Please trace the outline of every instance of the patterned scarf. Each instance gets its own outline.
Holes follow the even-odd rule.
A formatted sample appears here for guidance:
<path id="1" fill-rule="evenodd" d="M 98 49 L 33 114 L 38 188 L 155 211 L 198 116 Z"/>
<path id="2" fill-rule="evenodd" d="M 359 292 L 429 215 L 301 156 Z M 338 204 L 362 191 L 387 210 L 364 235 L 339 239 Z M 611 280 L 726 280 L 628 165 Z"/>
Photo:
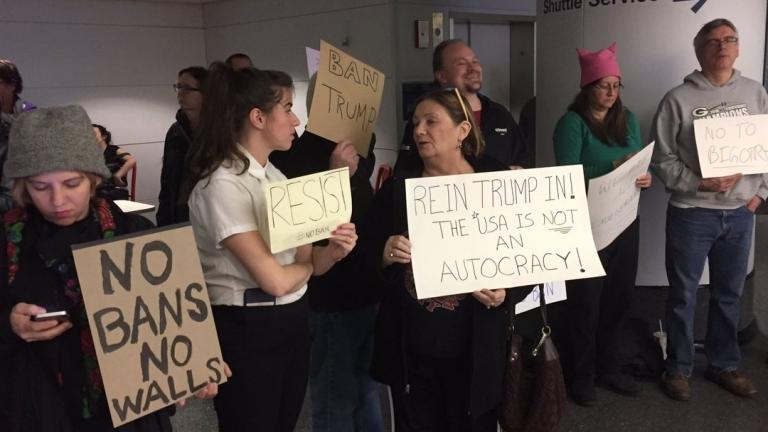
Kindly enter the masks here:
<path id="1" fill-rule="evenodd" d="M 86 311 L 84 305 L 80 286 L 73 263 L 69 259 L 61 257 L 43 260 L 46 268 L 55 272 L 63 283 L 63 291 L 72 306 L 74 316 L 80 315 L 80 343 L 85 373 L 83 384 L 82 417 L 86 419 L 91 418 L 98 403 L 103 398 L 104 392 L 103 383 L 97 360 L 95 349 Z M 26 207 L 10 209 L 4 216 L 4 220 L 7 238 L 7 254 L 9 262 L 9 268 L 8 281 L 9 285 L 14 281 L 18 268 L 23 230 L 28 219 Z M 116 226 L 107 201 L 99 198 L 94 201 L 94 206 L 90 212 L 93 222 L 97 223 L 101 230 L 102 238 L 107 239 L 114 236 Z M 59 385 L 62 385 L 62 374 L 58 373 Z"/>

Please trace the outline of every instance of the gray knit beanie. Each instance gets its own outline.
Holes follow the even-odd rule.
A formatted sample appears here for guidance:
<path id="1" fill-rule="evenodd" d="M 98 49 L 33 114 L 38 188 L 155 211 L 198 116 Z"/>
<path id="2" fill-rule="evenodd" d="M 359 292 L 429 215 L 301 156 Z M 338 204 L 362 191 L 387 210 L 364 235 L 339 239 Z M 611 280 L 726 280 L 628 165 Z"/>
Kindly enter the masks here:
<path id="1" fill-rule="evenodd" d="M 111 176 L 99 147 L 88 115 L 81 106 L 74 105 L 62 107 L 42 108 L 35 111 L 20 114 L 13 123 L 10 131 L 7 160 L 4 168 L 6 176 L 10 178 L 21 178 L 58 170 L 90 172 L 106 179 Z"/>

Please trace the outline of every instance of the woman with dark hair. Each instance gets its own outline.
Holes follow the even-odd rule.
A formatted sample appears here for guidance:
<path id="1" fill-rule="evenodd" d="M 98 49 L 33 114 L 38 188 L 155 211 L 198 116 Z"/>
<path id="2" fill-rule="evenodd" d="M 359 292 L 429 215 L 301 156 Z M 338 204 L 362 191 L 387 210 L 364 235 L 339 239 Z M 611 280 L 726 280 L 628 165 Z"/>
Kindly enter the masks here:
<path id="1" fill-rule="evenodd" d="M 507 293 L 504 289 L 482 290 L 472 293 L 417 300 L 410 258 L 411 244 L 407 235 L 407 218 L 405 198 L 405 179 L 412 178 L 464 174 L 504 170 L 508 168 L 494 159 L 483 156 L 484 143 L 465 98 L 456 89 L 431 92 L 417 102 L 413 116 L 413 138 L 420 156 L 386 182 L 376 196 L 371 213 L 369 257 L 374 265 L 382 297 L 376 328 L 372 377 L 391 386 L 396 430 L 401 431 L 496 431 L 496 409 L 501 400 L 505 352 L 508 306 L 523 298 L 529 290 L 519 289 Z"/>
<path id="2" fill-rule="evenodd" d="M 223 387 L 214 402 L 221 431 L 292 431 L 299 415 L 306 390 L 309 366 L 309 308 L 305 294 L 309 276 L 323 274 L 352 250 L 358 240 L 354 224 L 341 224 L 333 231 L 327 246 L 306 245 L 272 254 L 268 246 L 268 221 L 263 185 L 287 179 L 267 158 L 273 150 L 289 150 L 299 121 L 292 110 L 293 86 L 291 78 L 283 72 L 258 70 L 250 68 L 235 71 L 225 63 L 213 64 L 202 112 L 199 132 L 191 149 L 184 191 L 189 193 L 190 218 L 194 231 L 210 297 L 223 357 L 227 360 L 235 377 Z"/>
<path id="3" fill-rule="evenodd" d="M 185 160 L 199 124 L 203 98 L 203 91 L 208 74 L 208 70 L 198 66 L 184 68 L 179 72 L 177 83 L 173 85 L 180 108 L 176 115 L 176 121 L 169 129 L 166 136 L 163 154 L 163 163 L 161 173 L 161 186 L 158 201 L 158 208 L 156 219 L 158 226 L 163 226 L 189 221 L 189 211 L 186 203 L 180 200 L 180 194 L 185 172 Z"/>
<path id="4" fill-rule="evenodd" d="M 566 377 L 573 400 L 582 406 L 591 406 L 596 402 L 595 381 L 618 393 L 634 396 L 641 391 L 640 386 L 629 376 L 620 372 L 617 355 L 619 336 L 631 304 L 637 269 L 639 232 L 639 223 L 637 219 L 609 245 L 598 252 L 606 273 L 605 277 L 575 280 L 566 282 L 569 312 L 568 341 L 570 348 L 564 358 Z M 581 68 L 581 90 L 555 127 L 554 144 L 557 165 L 583 164 L 586 180 L 607 174 L 627 160 L 643 147 L 638 121 L 634 114 L 624 108 L 620 99 L 621 75 L 615 52 L 615 44 L 594 53 L 582 49 L 578 51 Z M 641 188 L 651 187 L 651 176 L 647 173 L 636 179 L 635 186 Z"/>
<path id="5" fill-rule="evenodd" d="M 99 196 L 110 199 L 128 199 L 130 194 L 126 187 L 126 175 L 136 164 L 136 159 L 129 153 L 112 143 L 112 138 L 111 133 L 104 126 L 97 124 L 92 124 L 93 130 L 100 148 L 103 154 L 105 164 L 113 176 L 106 180 L 99 185 L 97 192 Z"/>
<path id="6" fill-rule="evenodd" d="M 163 432 L 172 430 L 169 417 L 174 408 L 161 409 L 117 428 L 113 428 L 90 327 L 71 249 L 73 245 L 149 229 L 153 225 L 141 216 L 124 213 L 110 201 L 94 197 L 97 184 L 110 175 L 97 148 L 90 120 L 79 105 L 44 109 L 19 115 L 11 132 L 6 174 L 14 180 L 12 193 L 17 206 L 5 213 L 0 239 L 0 381 L 4 384 L 0 397 L 0 428 L 7 432 Z M 66 310 L 68 317 L 56 320 L 36 320 L 34 315 Z M 215 384 L 210 384 L 199 396 L 215 394 Z"/>

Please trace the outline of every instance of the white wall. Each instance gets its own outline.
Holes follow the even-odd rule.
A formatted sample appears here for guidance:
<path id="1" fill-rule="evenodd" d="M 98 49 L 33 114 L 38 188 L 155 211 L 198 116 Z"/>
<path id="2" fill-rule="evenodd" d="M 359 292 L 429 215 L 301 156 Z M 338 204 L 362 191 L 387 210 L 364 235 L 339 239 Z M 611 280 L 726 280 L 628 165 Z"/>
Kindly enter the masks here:
<path id="1" fill-rule="evenodd" d="M 70 104 L 82 104 L 94 122 L 103 124 L 112 132 L 114 141 L 138 158 L 138 200 L 155 204 L 159 190 L 159 178 L 164 137 L 178 107 L 172 86 L 179 68 L 205 63 L 201 5 L 190 3 L 158 3 L 106 0 L 95 1 L 79 0 L 0 0 L 0 57 L 10 59 L 19 67 L 24 81 L 23 99 L 31 101 L 39 107 Z"/>
<path id="2" fill-rule="evenodd" d="M 391 150 L 397 141 L 395 125 L 395 47 L 392 42 L 393 32 L 393 3 L 388 0 L 337 0 L 321 2 L 312 2 L 299 0 L 265 1 L 256 6 L 248 0 L 204 4 L 205 40 L 208 61 L 224 59 L 233 52 L 245 52 L 251 57 L 256 67 L 281 70 L 290 74 L 295 82 L 295 110 L 302 123 L 300 133 L 308 120 L 305 103 L 308 80 L 305 45 L 319 50 L 319 40 L 323 39 L 380 70 L 386 75 L 382 103 L 375 132 L 377 137 L 376 151 L 378 163 L 391 163 L 393 154 Z"/>

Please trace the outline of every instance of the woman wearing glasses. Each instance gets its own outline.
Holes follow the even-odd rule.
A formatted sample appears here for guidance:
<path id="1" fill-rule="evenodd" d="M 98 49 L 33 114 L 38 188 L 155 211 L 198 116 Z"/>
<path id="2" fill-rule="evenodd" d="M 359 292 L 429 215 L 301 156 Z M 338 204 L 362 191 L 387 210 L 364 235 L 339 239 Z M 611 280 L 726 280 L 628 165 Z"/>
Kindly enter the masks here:
<path id="1" fill-rule="evenodd" d="M 617 342 L 631 303 L 637 269 L 639 233 L 637 219 L 609 245 L 598 252 L 606 273 L 605 277 L 568 281 L 567 286 L 569 316 L 568 335 L 569 355 L 565 357 L 566 376 L 572 397 L 579 405 L 590 406 L 596 402 L 595 382 L 621 394 L 636 396 L 642 389 L 632 378 L 618 371 Z M 616 58 L 616 44 L 596 52 L 579 49 L 578 53 L 581 69 L 581 90 L 555 128 L 554 145 L 557 165 L 583 164 L 586 180 L 606 174 L 619 166 L 643 147 L 639 124 L 634 114 L 624 108 L 620 98 L 621 74 Z M 647 173 L 635 179 L 635 187 L 644 188 L 651 186 L 651 176 Z"/>
<path id="2" fill-rule="evenodd" d="M 163 164 L 161 174 L 161 186 L 158 201 L 158 208 L 156 219 L 158 227 L 189 221 L 189 212 L 187 204 L 179 201 L 180 188 L 183 181 L 184 165 L 187 154 L 199 122 L 203 99 L 202 90 L 208 75 L 208 70 L 198 66 L 183 68 L 178 74 L 177 84 L 172 85 L 177 95 L 177 100 L 180 108 L 176 115 L 176 122 L 171 125 L 166 136 L 163 154 Z"/>
<path id="3" fill-rule="evenodd" d="M 484 289 L 473 293 L 417 300 L 410 258 L 411 244 L 408 238 L 405 196 L 405 178 L 466 174 L 508 169 L 501 162 L 482 156 L 484 144 L 480 131 L 476 126 L 467 101 L 456 89 L 439 91 L 425 96 L 418 101 L 412 118 L 414 139 L 420 157 L 387 182 L 376 195 L 372 211 L 370 253 L 382 298 L 376 329 L 374 355 L 371 370 L 374 378 L 391 386 L 396 430 L 403 431 L 496 431 L 495 410 L 501 399 L 505 352 L 507 317 L 505 311 L 513 296 L 523 296 L 524 292 Z"/>

